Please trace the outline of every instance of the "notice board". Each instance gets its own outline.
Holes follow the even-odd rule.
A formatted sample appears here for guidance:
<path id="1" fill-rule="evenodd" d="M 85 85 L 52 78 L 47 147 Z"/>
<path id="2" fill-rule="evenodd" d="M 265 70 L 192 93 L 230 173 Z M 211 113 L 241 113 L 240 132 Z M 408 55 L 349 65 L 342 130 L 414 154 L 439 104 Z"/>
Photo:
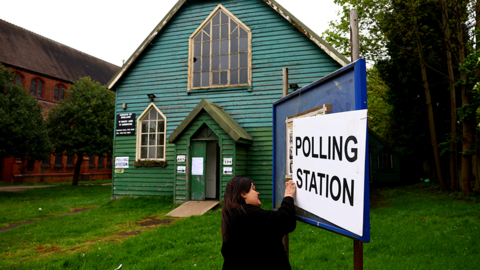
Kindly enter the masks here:
<path id="1" fill-rule="evenodd" d="M 278 209 L 283 199 L 285 190 L 285 181 L 292 177 L 293 181 L 297 176 L 295 171 L 300 165 L 287 168 L 287 162 L 291 155 L 289 148 L 290 144 L 295 149 L 295 138 L 290 138 L 285 127 L 287 118 L 329 104 L 329 111 L 326 117 L 347 112 L 367 110 L 366 67 L 365 59 L 360 59 L 352 63 L 274 102 L 273 107 L 273 184 L 272 189 L 274 209 Z M 365 133 L 357 146 L 362 147 L 363 173 L 363 200 L 362 209 L 357 211 L 362 215 L 361 224 L 352 220 L 353 226 L 348 226 L 337 220 L 323 218 L 305 209 L 296 207 L 296 214 L 297 220 L 364 242 L 370 242 L 369 176 L 368 134 L 365 127 Z M 339 182 L 345 184 L 344 179 L 339 177 L 338 181 L 334 179 L 333 189 L 340 187 Z M 351 188 L 347 190 L 342 194 L 346 194 L 345 201 L 349 204 Z M 293 122 L 309 121 L 302 118 Z M 318 125 L 311 128 L 322 129 Z M 348 136 L 342 139 L 344 144 Z M 343 197 L 337 199 L 343 203 Z M 363 120 L 366 126 L 366 116 Z M 324 117 L 320 115 L 311 117 Z M 287 174 L 291 169 L 291 175 Z M 345 179 L 350 183 L 351 179 Z M 346 187 L 352 188 L 351 184 Z M 334 195 L 338 196 L 336 190 Z M 293 132 L 295 136 L 295 126 Z M 318 137 L 316 143 L 319 144 Z M 353 142 L 349 142 L 351 147 Z"/>

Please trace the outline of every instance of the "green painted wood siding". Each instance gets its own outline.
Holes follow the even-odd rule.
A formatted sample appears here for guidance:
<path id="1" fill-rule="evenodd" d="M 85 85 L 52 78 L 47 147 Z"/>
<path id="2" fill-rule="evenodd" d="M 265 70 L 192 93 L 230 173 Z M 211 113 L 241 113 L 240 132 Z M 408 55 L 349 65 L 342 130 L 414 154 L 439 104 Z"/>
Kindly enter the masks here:
<path id="1" fill-rule="evenodd" d="M 227 1 L 195 1 L 183 6 L 169 22 L 117 84 L 117 112 L 136 113 L 138 117 L 150 103 L 146 94 L 156 94 L 155 104 L 167 118 L 167 137 L 203 98 L 222 106 L 236 121 L 254 137 L 254 144 L 248 148 L 246 174 L 254 179 L 262 198 L 271 198 L 272 154 L 272 103 L 282 97 L 282 68 L 289 67 L 289 82 L 304 86 L 340 68 L 339 64 L 332 59 L 316 45 L 297 30 L 287 21 L 261 0 L 231 0 Z M 188 62 L 188 38 L 215 8 L 220 3 L 224 6 L 252 30 L 252 87 L 249 92 L 246 88 L 238 90 L 229 89 L 187 94 Z M 127 195 L 159 195 L 168 194 L 173 195 L 174 167 L 170 165 L 165 168 L 136 168 L 132 166 L 121 175 L 114 174 L 114 196 Z M 132 164 L 135 157 L 135 136 L 129 137 L 117 137 L 115 144 L 115 156 L 129 156 Z M 174 164 L 175 150 L 173 145 L 167 144 L 167 162 Z M 127 111 L 122 109 L 122 103 L 127 103 Z M 239 167 L 238 171 L 243 173 L 244 167 Z M 177 148 L 177 153 L 186 150 Z M 246 166 L 239 161 L 238 166 Z M 228 178 L 222 176 L 223 181 Z"/>
<path id="2" fill-rule="evenodd" d="M 396 156 L 391 153 L 393 157 L 393 169 L 389 170 L 384 169 L 382 170 L 378 169 L 378 154 L 383 150 L 385 146 L 378 140 L 373 136 L 369 135 L 369 142 L 370 148 L 369 148 L 371 159 L 372 179 L 372 184 L 376 186 L 390 186 L 397 185 L 401 183 L 401 168 L 400 159 Z"/>

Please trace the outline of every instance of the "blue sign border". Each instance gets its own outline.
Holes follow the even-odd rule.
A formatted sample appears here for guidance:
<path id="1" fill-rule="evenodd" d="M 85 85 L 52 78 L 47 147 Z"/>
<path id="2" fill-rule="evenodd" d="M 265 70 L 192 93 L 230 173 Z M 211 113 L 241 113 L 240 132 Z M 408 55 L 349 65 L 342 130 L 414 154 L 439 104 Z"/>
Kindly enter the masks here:
<path id="1" fill-rule="evenodd" d="M 276 162 L 276 117 L 277 113 L 276 106 L 293 98 L 298 97 L 303 93 L 316 88 L 342 75 L 353 72 L 354 80 L 355 102 L 355 110 L 360 110 L 367 109 L 367 98 L 366 65 L 365 59 L 358 59 L 358 60 L 298 90 L 278 100 L 273 103 L 273 171 L 272 194 L 272 204 L 275 211 Z M 369 179 L 370 171 L 369 164 L 368 129 L 367 127 L 366 145 L 366 149 L 364 189 L 364 207 L 363 230 L 363 236 L 357 235 L 326 221 L 321 221 L 298 215 L 296 216 L 297 220 L 313 225 L 350 238 L 359 240 L 365 243 L 370 242 L 370 198 Z M 324 104 L 318 104 L 319 107 Z"/>

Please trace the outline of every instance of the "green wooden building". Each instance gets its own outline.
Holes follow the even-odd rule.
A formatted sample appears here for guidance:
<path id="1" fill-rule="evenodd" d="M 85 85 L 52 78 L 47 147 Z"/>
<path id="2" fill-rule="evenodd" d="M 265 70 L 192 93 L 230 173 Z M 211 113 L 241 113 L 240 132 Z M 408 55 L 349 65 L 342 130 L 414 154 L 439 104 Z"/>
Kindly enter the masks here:
<path id="1" fill-rule="evenodd" d="M 180 0 L 150 34 L 108 84 L 109 89 L 116 90 L 116 114 L 135 114 L 135 133 L 117 131 L 114 143 L 114 157 L 129 157 L 129 168 L 113 173 L 113 197 L 151 195 L 171 195 L 177 201 L 214 199 L 221 200 L 223 191 L 229 179 L 236 175 L 246 175 L 252 178 L 262 198 L 271 198 L 272 182 L 272 103 L 282 97 L 282 68 L 289 68 L 289 82 L 302 87 L 348 64 L 348 60 L 334 49 L 295 17 L 273 0 Z"/>

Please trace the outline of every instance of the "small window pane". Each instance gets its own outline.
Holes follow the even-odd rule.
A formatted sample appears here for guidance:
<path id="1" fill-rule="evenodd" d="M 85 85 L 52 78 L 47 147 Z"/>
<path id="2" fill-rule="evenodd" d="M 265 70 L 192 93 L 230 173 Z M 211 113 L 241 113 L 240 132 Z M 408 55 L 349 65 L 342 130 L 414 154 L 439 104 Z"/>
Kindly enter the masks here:
<path id="1" fill-rule="evenodd" d="M 200 42 L 201 40 L 201 33 L 199 34 L 195 37 L 194 42 Z"/>
<path id="2" fill-rule="evenodd" d="M 152 146 L 156 145 L 156 134 L 149 134 L 148 137 L 149 145 Z"/>
<path id="3" fill-rule="evenodd" d="M 216 40 L 220 39 L 220 27 L 218 26 L 213 26 L 212 29 L 212 40 Z"/>
<path id="4" fill-rule="evenodd" d="M 232 19 L 230 22 L 230 32 L 231 32 L 237 27 L 237 23 L 235 23 Z"/>
<path id="5" fill-rule="evenodd" d="M 55 86 L 54 96 L 54 100 L 59 100 L 59 90 L 58 86 Z"/>
<path id="6" fill-rule="evenodd" d="M 247 37 L 248 35 L 248 34 L 243 28 L 239 27 L 240 31 L 240 37 Z"/>
<path id="7" fill-rule="evenodd" d="M 216 72 L 212 73 L 212 84 L 215 85 L 216 85 L 220 84 L 220 74 L 219 72 Z"/>
<path id="8" fill-rule="evenodd" d="M 221 58 L 221 64 L 220 68 L 221 70 L 225 70 L 229 68 L 228 64 L 228 60 L 229 56 L 227 55 L 222 55 Z"/>
<path id="9" fill-rule="evenodd" d="M 238 70 L 231 70 L 230 77 L 230 84 L 238 84 Z"/>
<path id="10" fill-rule="evenodd" d="M 228 32 L 228 24 L 224 24 L 226 25 L 221 25 L 221 39 L 224 39 L 229 37 Z"/>
<path id="11" fill-rule="evenodd" d="M 148 112 L 142 120 L 149 120 L 149 114 Z"/>
<path id="12" fill-rule="evenodd" d="M 63 100 L 64 99 L 65 93 L 65 89 L 62 87 L 61 86 L 60 99 Z"/>
<path id="13" fill-rule="evenodd" d="M 238 54 L 234 54 L 230 55 L 230 69 L 233 69 L 238 68 Z"/>
<path id="14" fill-rule="evenodd" d="M 220 79 L 221 79 L 220 83 L 223 85 L 226 85 L 228 82 L 228 72 L 224 71 L 226 72 L 221 72 Z"/>
<path id="15" fill-rule="evenodd" d="M 227 40 L 222 40 L 221 43 L 221 54 L 228 54 L 228 45 L 229 41 Z"/>
<path id="16" fill-rule="evenodd" d="M 146 158 L 148 157 L 148 153 L 147 155 L 148 152 L 147 149 L 149 148 L 145 147 L 141 147 L 141 158 Z"/>
<path id="17" fill-rule="evenodd" d="M 240 56 L 240 68 L 248 67 L 248 53 L 241 53 Z"/>
<path id="18" fill-rule="evenodd" d="M 194 73 L 193 76 L 193 87 L 200 87 L 200 73 Z"/>
<path id="19" fill-rule="evenodd" d="M 194 56 L 200 56 L 201 54 L 201 43 L 194 43 Z"/>
<path id="20" fill-rule="evenodd" d="M 141 122 L 142 130 L 141 132 L 144 133 L 148 133 L 148 123 L 147 121 L 143 121 Z"/>
<path id="21" fill-rule="evenodd" d="M 248 82 L 248 69 L 241 69 L 240 72 L 240 83 L 243 84 L 249 83 Z"/>
<path id="22" fill-rule="evenodd" d="M 148 135 L 146 134 L 142 134 L 141 137 L 141 145 L 144 146 L 148 145 Z"/>
<path id="23" fill-rule="evenodd" d="M 37 85 L 37 97 L 42 97 L 42 88 L 43 86 L 41 81 L 39 81 Z"/>
<path id="24" fill-rule="evenodd" d="M 216 41 L 212 42 L 212 55 L 219 55 L 220 53 L 220 41 Z"/>
<path id="25" fill-rule="evenodd" d="M 158 127 L 157 132 L 165 132 L 165 122 L 163 121 L 158 121 L 157 124 L 158 122 Z"/>
<path id="26" fill-rule="evenodd" d="M 163 134 L 158 134 L 157 139 L 158 139 L 157 144 L 157 146 L 162 146 L 164 145 L 165 135 Z"/>
<path id="27" fill-rule="evenodd" d="M 156 121 L 150 121 L 149 124 L 149 132 L 152 133 L 156 132 Z"/>
<path id="28" fill-rule="evenodd" d="M 157 116 L 159 121 L 163 121 L 164 120 L 163 116 L 159 113 L 157 113 Z"/>
<path id="29" fill-rule="evenodd" d="M 164 157 L 164 147 L 162 146 L 158 147 L 157 148 L 157 158 L 159 159 L 163 159 Z"/>
<path id="30" fill-rule="evenodd" d="M 150 120 L 156 120 L 157 118 L 157 114 L 158 114 L 156 110 L 155 109 L 151 109 L 153 110 L 150 110 L 149 117 L 150 115 Z"/>
<path id="31" fill-rule="evenodd" d="M 234 30 L 231 34 L 230 38 L 238 38 L 238 28 Z"/>
<path id="32" fill-rule="evenodd" d="M 240 52 L 248 52 L 248 38 L 240 38 Z"/>
<path id="33" fill-rule="evenodd" d="M 148 159 L 149 158 L 154 159 L 156 155 L 155 154 L 156 147 L 149 147 Z"/>
<path id="34" fill-rule="evenodd" d="M 238 39 L 231 39 L 231 48 L 230 52 L 233 53 L 239 52 L 238 51 Z"/>
<path id="35" fill-rule="evenodd" d="M 212 71 L 219 70 L 220 60 L 220 56 L 212 56 Z"/>
<path id="36" fill-rule="evenodd" d="M 206 33 L 210 35 L 210 23 L 208 23 L 204 29 L 203 29 Z"/>
<path id="37" fill-rule="evenodd" d="M 209 41 L 210 39 L 210 38 L 205 32 L 201 32 L 203 33 L 203 41 Z"/>
<path id="38" fill-rule="evenodd" d="M 210 42 L 203 42 L 202 56 L 209 56 L 210 54 Z"/>
<path id="39" fill-rule="evenodd" d="M 202 86 L 208 86 L 210 85 L 209 78 L 209 74 L 211 73 L 207 72 L 203 72 L 202 75 Z"/>
<path id="40" fill-rule="evenodd" d="M 220 13 L 217 13 L 217 15 L 215 15 L 212 21 L 213 23 L 213 25 L 217 25 L 220 24 Z"/>
<path id="41" fill-rule="evenodd" d="M 31 82 L 30 93 L 30 95 L 35 95 L 36 83 L 35 79 L 34 81 L 33 79 Z"/>
<path id="42" fill-rule="evenodd" d="M 194 59 L 194 72 L 196 72 L 201 71 L 201 58 L 199 57 L 195 58 Z"/>
<path id="43" fill-rule="evenodd" d="M 223 12 L 221 12 L 221 24 L 225 24 L 228 23 L 229 17 Z"/>
<path id="44" fill-rule="evenodd" d="M 22 84 L 22 80 L 21 76 L 17 74 L 16 77 L 16 84 Z"/>
<path id="45" fill-rule="evenodd" d="M 208 57 L 203 57 L 202 60 L 202 71 L 209 71 L 210 69 L 210 58 Z"/>

